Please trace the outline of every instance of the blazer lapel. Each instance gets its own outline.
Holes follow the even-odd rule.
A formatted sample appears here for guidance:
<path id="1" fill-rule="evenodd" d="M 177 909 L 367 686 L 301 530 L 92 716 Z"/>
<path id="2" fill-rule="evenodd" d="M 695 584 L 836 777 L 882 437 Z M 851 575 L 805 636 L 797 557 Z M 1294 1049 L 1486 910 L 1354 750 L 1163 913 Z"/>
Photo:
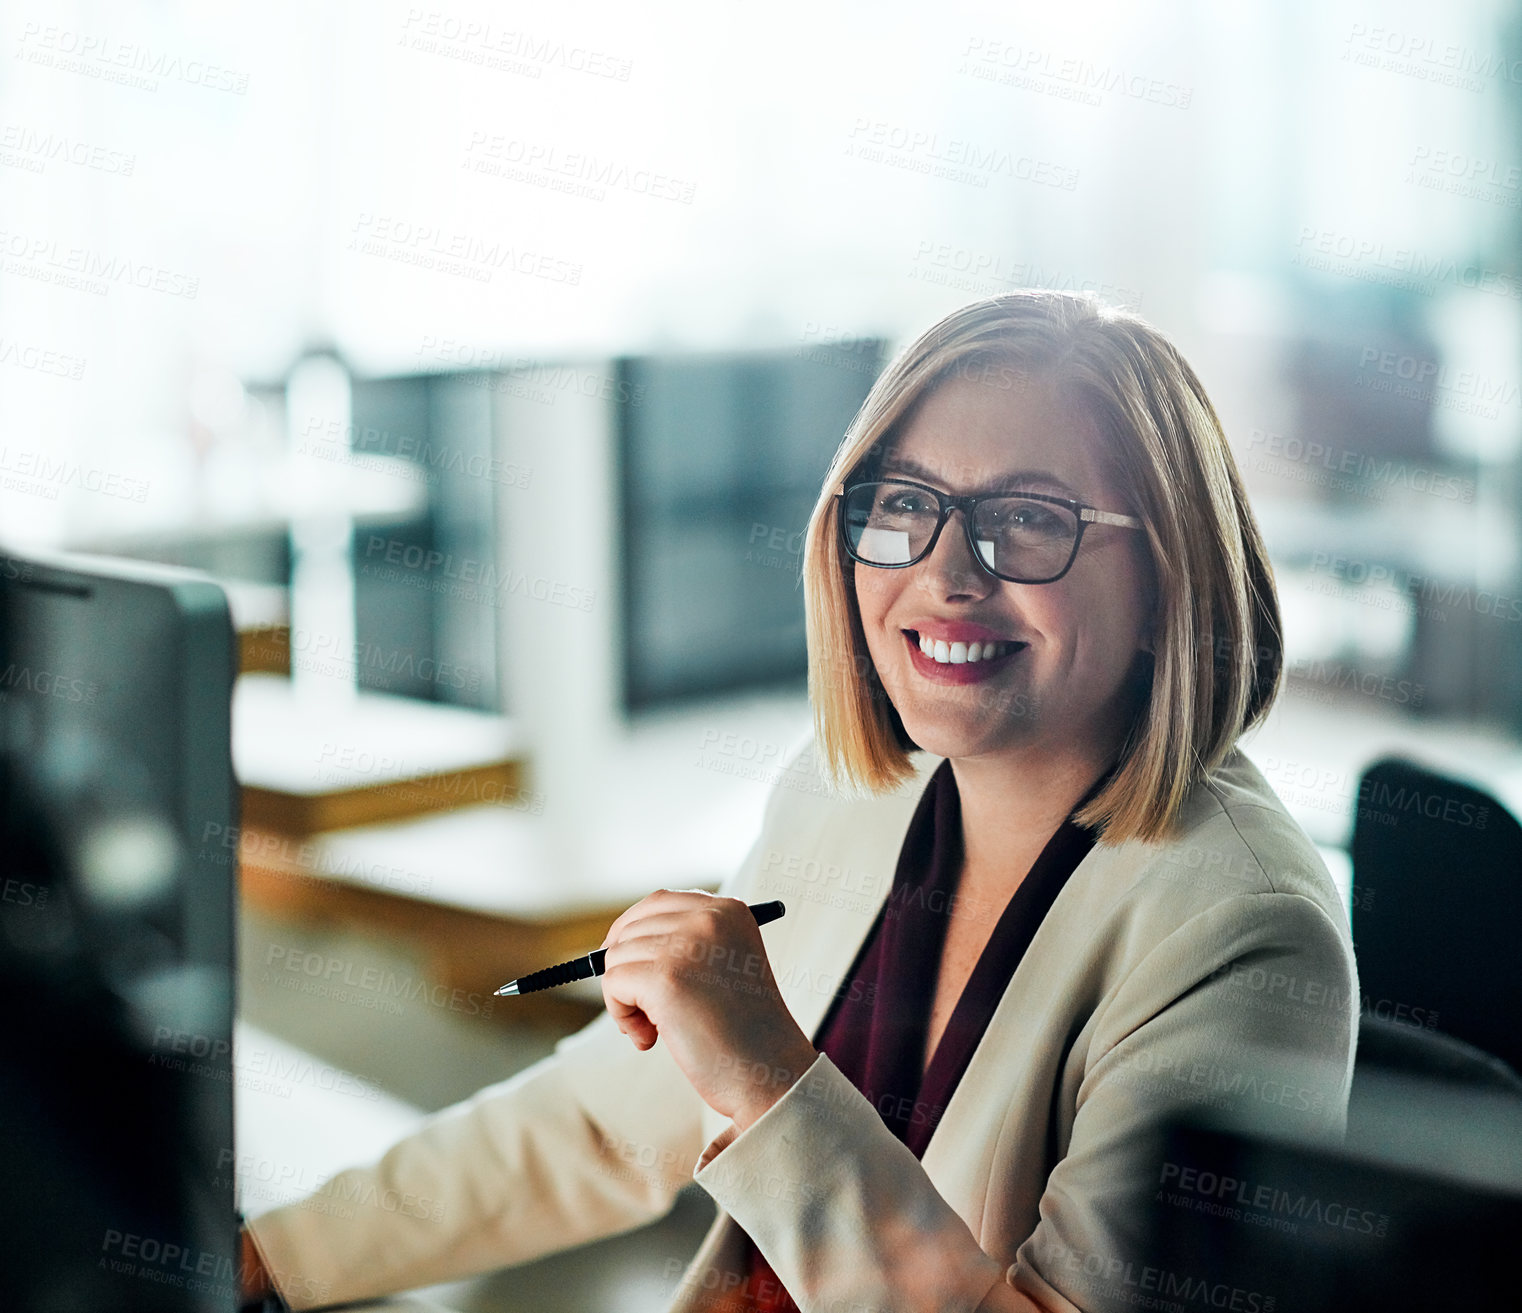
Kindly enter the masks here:
<path id="1" fill-rule="evenodd" d="M 1015 1146 L 1000 1131 L 1010 1121 L 1018 1128 L 1046 1127 L 1053 1090 L 1063 1059 L 1050 1031 L 1056 1020 L 1070 1021 L 1075 974 L 1081 970 L 1072 945 L 1085 942 L 1085 927 L 1092 927 L 1092 900 L 1097 887 L 1109 887 L 1127 868 L 1123 853 L 1098 843 L 1076 867 L 1055 900 L 1018 965 L 922 1156 L 922 1165 L 943 1196 L 981 1240 L 985 1205 L 997 1159 L 1014 1152 L 1026 1158 L 1036 1145 Z M 1022 1174 L 1045 1178 L 1040 1163 L 1023 1163 Z"/>
<path id="2" fill-rule="evenodd" d="M 802 1030 L 813 1038 L 890 893 L 902 845 L 915 810 L 941 758 L 922 753 L 915 758 L 916 775 L 893 794 L 853 800 L 851 823 L 833 825 L 806 846 L 810 872 L 836 873 L 831 881 L 822 873 L 810 884 L 806 873 L 765 884 L 787 903 L 790 893 L 799 904 L 795 931 L 780 943 L 772 964 L 782 996 Z"/>

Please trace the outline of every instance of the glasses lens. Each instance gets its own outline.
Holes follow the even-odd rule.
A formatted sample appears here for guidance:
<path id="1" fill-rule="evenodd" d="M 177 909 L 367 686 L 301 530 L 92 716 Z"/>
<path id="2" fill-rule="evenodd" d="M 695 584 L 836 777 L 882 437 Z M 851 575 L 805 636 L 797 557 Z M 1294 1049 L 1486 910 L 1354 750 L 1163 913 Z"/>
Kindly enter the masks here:
<path id="1" fill-rule="evenodd" d="M 858 484 L 846 491 L 843 507 L 843 524 L 852 552 L 858 559 L 873 565 L 892 566 L 909 564 L 922 553 L 933 535 L 940 516 L 940 505 L 934 494 L 911 485 L 889 482 Z"/>
<path id="2" fill-rule="evenodd" d="M 979 502 L 973 530 L 980 557 L 989 570 L 1003 577 L 1029 582 L 1044 582 L 1061 574 L 1070 560 L 1079 525 L 1077 514 L 1068 506 L 1020 497 L 1000 497 Z"/>

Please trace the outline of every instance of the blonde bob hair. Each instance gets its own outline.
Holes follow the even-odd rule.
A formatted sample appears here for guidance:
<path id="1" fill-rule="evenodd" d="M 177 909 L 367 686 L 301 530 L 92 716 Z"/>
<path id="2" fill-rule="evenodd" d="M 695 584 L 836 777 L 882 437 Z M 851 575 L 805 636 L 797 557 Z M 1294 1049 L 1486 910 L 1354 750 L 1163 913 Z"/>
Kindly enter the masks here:
<path id="1" fill-rule="evenodd" d="M 807 530 L 803 564 L 811 697 L 822 764 L 838 783 L 877 792 L 897 787 L 910 777 L 913 744 L 880 681 L 867 649 L 855 595 L 853 563 L 842 547 L 836 509 L 839 489 L 881 462 L 916 402 L 954 374 L 989 376 L 990 370 L 1055 385 L 1061 395 L 1085 408 L 1107 440 L 1106 459 L 1144 529 L 1156 600 L 1151 663 L 1142 661 L 1135 716 L 1112 775 L 1076 818 L 1111 842 L 1160 840 L 1169 834 L 1185 796 L 1267 712 L 1279 687 L 1283 661 L 1278 604 L 1271 568 L 1219 419 L 1194 371 L 1164 335 L 1132 313 L 1105 308 L 1089 295 L 1020 291 L 977 302 L 946 316 L 900 353 L 874 385 L 836 452 Z"/>

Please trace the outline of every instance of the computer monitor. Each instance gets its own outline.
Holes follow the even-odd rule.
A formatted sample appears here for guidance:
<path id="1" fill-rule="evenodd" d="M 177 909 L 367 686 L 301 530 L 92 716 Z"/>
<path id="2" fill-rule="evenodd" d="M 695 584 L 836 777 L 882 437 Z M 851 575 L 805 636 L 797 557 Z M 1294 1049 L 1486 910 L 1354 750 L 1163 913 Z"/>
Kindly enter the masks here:
<path id="1" fill-rule="evenodd" d="M 1431 1310 L 1515 1306 L 1515 1251 L 1522 1228 L 1522 1185 L 1504 1171 L 1473 1172 L 1473 1153 L 1455 1153 L 1442 1169 L 1412 1162 L 1395 1141 L 1345 1148 L 1291 1143 L 1181 1123 L 1168 1130 L 1159 1149 L 1155 1200 L 1148 1214 L 1145 1261 L 1120 1267 L 1111 1278 L 1113 1295 L 1138 1307 L 1239 1309 L 1247 1313 L 1427 1313 Z M 1459 1097 L 1430 1082 L 1412 1085 L 1401 1093 L 1405 1137 L 1462 1139 L 1499 1159 L 1517 1160 L 1515 1133 L 1522 1108 L 1514 1096 Z"/>
<path id="2" fill-rule="evenodd" d="M 616 409 L 619 495 L 623 700 L 630 712 L 748 688 L 803 686 L 807 667 L 803 593 L 799 586 L 805 530 L 831 458 L 886 360 L 886 342 L 816 334 L 801 347 L 785 351 L 632 357 L 619 362 L 616 394 L 627 401 Z"/>
<path id="3" fill-rule="evenodd" d="M 230 704 L 236 657 L 230 613 L 221 588 L 195 572 L 111 558 L 0 554 L 0 985 L 5 994 L 6 1061 L 0 1065 L 0 1235 L 0 1282 L 10 1307 L 231 1310 L 238 1300 L 232 1176 L 235 867 L 218 841 L 238 820 L 230 744 Z"/>

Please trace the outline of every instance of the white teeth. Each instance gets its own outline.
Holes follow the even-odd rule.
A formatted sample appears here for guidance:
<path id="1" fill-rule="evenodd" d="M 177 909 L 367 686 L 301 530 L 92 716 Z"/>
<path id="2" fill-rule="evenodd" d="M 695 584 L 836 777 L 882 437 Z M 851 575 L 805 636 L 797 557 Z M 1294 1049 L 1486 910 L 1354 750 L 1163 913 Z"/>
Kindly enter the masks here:
<path id="1" fill-rule="evenodd" d="M 923 655 L 941 664 L 962 664 L 994 659 L 1008 654 L 1016 645 L 1010 642 L 947 642 L 943 640 L 933 640 L 921 633 L 918 644 Z"/>

